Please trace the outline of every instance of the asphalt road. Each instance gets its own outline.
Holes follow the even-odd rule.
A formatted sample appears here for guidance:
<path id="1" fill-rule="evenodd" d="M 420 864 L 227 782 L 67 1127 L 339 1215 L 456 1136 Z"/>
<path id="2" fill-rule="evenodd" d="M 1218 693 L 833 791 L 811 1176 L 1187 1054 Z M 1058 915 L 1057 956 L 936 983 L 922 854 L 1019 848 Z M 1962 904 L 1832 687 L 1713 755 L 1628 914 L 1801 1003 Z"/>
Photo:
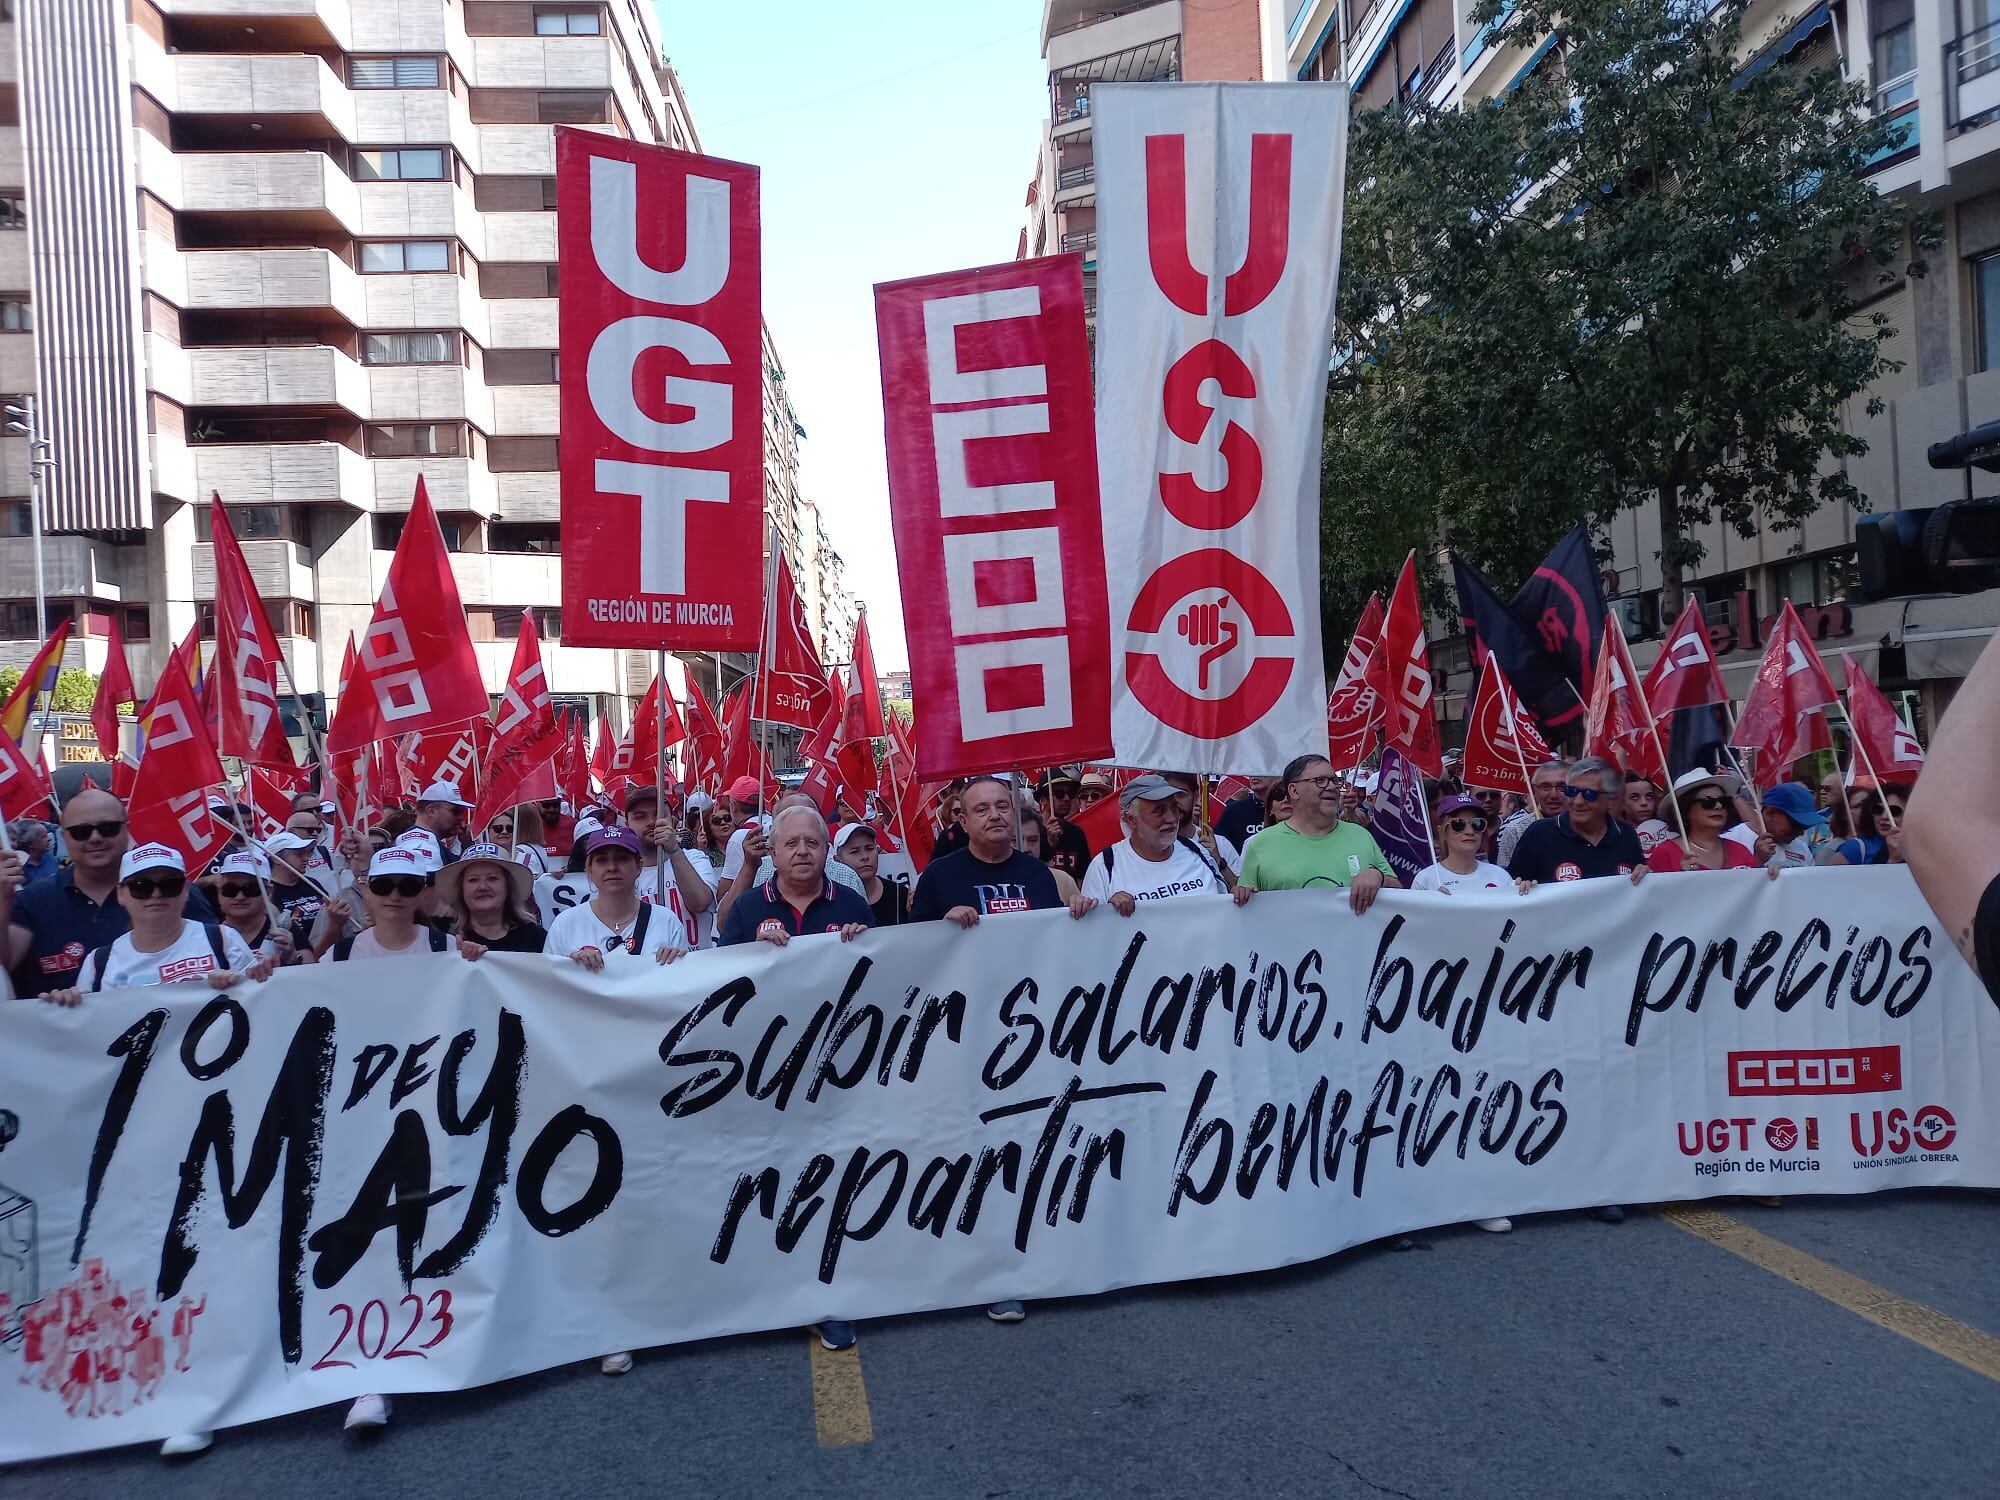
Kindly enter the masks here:
<path id="1" fill-rule="evenodd" d="M 595 1494 L 1021 1496 L 1699 1496 L 1703 1497 L 2000 1496 L 2000 1194 L 1908 1191 L 1857 1198 L 1795 1198 L 1774 1209 L 1726 1199 L 1674 1218 L 1639 1213 L 1618 1227 L 1567 1214 L 1524 1219 L 1504 1238 L 1468 1228 L 1429 1231 L 1412 1253 L 1369 1246 L 1293 1270 L 1037 1305 L 1022 1325 L 994 1326 L 977 1309 L 864 1325 L 858 1355 L 825 1356 L 803 1332 L 653 1350 L 620 1380 L 577 1366 L 480 1390 L 401 1401 L 393 1427 L 371 1440 L 345 1436 L 333 1408 L 226 1432 L 206 1456 L 174 1464 L 138 1447 L 0 1472 L 1 1496 L 507 1497 Z"/>

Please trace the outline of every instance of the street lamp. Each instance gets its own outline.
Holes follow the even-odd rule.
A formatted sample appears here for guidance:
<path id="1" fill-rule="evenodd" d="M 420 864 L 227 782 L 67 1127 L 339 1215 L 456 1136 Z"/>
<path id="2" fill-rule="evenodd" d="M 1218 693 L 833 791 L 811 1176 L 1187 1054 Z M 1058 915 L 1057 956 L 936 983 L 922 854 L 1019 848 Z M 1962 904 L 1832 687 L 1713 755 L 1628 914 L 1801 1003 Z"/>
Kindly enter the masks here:
<path id="1" fill-rule="evenodd" d="M 51 455 L 52 444 L 38 434 L 36 399 L 33 394 L 23 394 L 5 404 L 4 413 L 5 431 L 28 438 L 30 496 L 29 500 L 36 592 L 37 639 L 46 640 L 48 632 L 40 501 L 44 473 L 56 464 Z"/>

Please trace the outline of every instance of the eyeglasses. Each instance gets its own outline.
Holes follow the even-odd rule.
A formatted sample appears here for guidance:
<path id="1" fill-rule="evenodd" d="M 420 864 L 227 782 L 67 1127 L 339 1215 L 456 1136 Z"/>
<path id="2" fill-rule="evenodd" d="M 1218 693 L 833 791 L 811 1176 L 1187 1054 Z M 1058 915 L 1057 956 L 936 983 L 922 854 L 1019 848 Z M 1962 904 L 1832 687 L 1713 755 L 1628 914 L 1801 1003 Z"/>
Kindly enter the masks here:
<path id="1" fill-rule="evenodd" d="M 1483 832 L 1487 826 L 1486 818 L 1475 816 L 1473 817 L 1450 817 L 1445 822 L 1445 826 L 1450 832 L 1461 833 L 1470 830 L 1476 832 Z"/>
<path id="2" fill-rule="evenodd" d="M 414 899 L 421 894 L 428 882 L 423 878 L 412 876 L 376 876 L 369 879 L 369 890 L 375 895 L 385 897 L 393 894 Z"/>
<path id="3" fill-rule="evenodd" d="M 186 884 L 185 876 L 179 873 L 169 873 L 156 877 L 139 874 L 124 882 L 125 889 L 136 899 L 143 900 L 152 898 L 156 894 L 170 898 L 180 895 L 184 891 Z"/>
<path id="4" fill-rule="evenodd" d="M 64 831 L 72 842 L 81 842 L 93 836 L 108 840 L 115 838 L 126 826 L 124 820 L 108 820 L 94 823 L 82 823 L 65 827 Z"/>
<path id="5" fill-rule="evenodd" d="M 505 836 L 512 834 L 514 825 L 510 824 L 493 823 L 489 825 L 489 833 Z"/>
<path id="6" fill-rule="evenodd" d="M 1339 778 L 1331 774 L 1296 778 L 1290 785 L 1310 785 L 1319 789 L 1324 790 L 1338 785 Z"/>
<path id="7" fill-rule="evenodd" d="M 1691 798 L 1691 805 L 1706 810 L 1716 810 L 1727 806 L 1727 799 L 1719 794 L 1704 794 Z"/>
<path id="8" fill-rule="evenodd" d="M 225 881 L 217 883 L 217 893 L 224 898 L 232 898 L 255 897 L 261 894 L 258 884 L 254 882 L 246 883 Z"/>
<path id="9" fill-rule="evenodd" d="M 1593 805 L 1606 795 L 1601 789 L 1574 786 L 1566 784 L 1563 788 L 1564 796 L 1571 799 L 1578 799 Z"/>

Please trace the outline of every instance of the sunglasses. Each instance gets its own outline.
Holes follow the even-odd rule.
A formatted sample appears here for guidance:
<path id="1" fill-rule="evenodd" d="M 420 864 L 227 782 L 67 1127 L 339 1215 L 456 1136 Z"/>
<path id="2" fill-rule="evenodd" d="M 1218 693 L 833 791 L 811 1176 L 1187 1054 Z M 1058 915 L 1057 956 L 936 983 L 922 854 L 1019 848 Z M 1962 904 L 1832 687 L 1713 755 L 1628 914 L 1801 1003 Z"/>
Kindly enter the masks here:
<path id="1" fill-rule="evenodd" d="M 510 835 L 513 831 L 513 824 L 494 823 L 489 825 L 489 832 L 502 835 Z"/>
<path id="2" fill-rule="evenodd" d="M 1706 810 L 1716 810 L 1727 806 L 1727 800 L 1723 795 L 1710 793 L 1697 796 L 1691 799 L 1691 805 Z"/>
<path id="3" fill-rule="evenodd" d="M 616 952 L 628 950 L 636 952 L 636 940 L 623 934 L 610 934 L 605 939 L 602 945 L 605 950 L 611 952 Z"/>
<path id="4" fill-rule="evenodd" d="M 428 882 L 421 877 L 409 876 L 376 876 L 369 879 L 369 890 L 375 895 L 384 897 L 394 894 L 409 898 L 419 897 Z"/>
<path id="5" fill-rule="evenodd" d="M 124 883 L 124 888 L 137 899 L 143 900 L 152 898 L 156 894 L 170 898 L 181 894 L 186 886 L 185 876 L 178 873 L 169 873 L 156 877 L 141 875 L 135 876 Z"/>
<path id="6" fill-rule="evenodd" d="M 116 837 L 126 826 L 124 820 L 111 820 L 92 823 L 82 823 L 65 827 L 64 831 L 73 842 L 81 842 L 93 836 L 108 840 Z"/>
<path id="7" fill-rule="evenodd" d="M 261 894 L 259 885 L 254 882 L 246 883 L 231 881 L 218 882 L 216 889 L 219 895 L 224 898 L 232 898 L 255 897 Z"/>
<path id="8" fill-rule="evenodd" d="M 1461 833 L 1469 830 L 1482 833 L 1488 825 L 1484 817 L 1454 817 L 1446 819 L 1445 826 L 1450 832 Z"/>
<path id="9" fill-rule="evenodd" d="M 1564 785 L 1563 792 L 1567 798 L 1580 800 L 1593 805 L 1606 795 L 1601 789 Z"/>

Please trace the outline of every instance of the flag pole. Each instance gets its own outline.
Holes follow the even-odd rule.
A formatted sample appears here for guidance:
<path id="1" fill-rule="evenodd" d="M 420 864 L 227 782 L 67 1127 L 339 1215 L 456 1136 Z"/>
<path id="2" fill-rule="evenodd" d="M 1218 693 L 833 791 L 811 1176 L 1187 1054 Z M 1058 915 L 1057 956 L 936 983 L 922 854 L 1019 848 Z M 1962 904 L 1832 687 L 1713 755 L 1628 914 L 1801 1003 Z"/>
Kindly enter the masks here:
<path id="1" fill-rule="evenodd" d="M 656 823 L 666 817 L 664 756 L 665 750 L 664 703 L 667 687 L 664 679 L 667 653 L 663 646 L 656 651 L 655 704 L 655 761 Z M 666 902 L 666 872 L 671 857 L 658 852 L 656 864 L 656 904 L 664 906 Z"/>
<path id="2" fill-rule="evenodd" d="M 1886 794 L 1885 784 L 1873 765 L 1864 743 L 1862 736 L 1854 726 L 1853 716 L 1850 710 L 1849 719 L 1851 743 L 1866 772 L 1876 784 L 1876 791 L 1882 802 L 1884 816 L 1888 818 L 1892 830 L 1900 833 L 1900 828 L 1893 812 L 1889 807 Z M 1850 778 L 1852 768 L 1850 761 Z"/>
<path id="3" fill-rule="evenodd" d="M 1737 728 L 1737 718 L 1731 701 L 1725 700 L 1722 706 L 1726 728 L 1726 734 L 1723 748 L 1726 756 L 1752 794 L 1751 799 L 1755 813 L 1757 827 L 1760 834 L 1768 833 L 1761 803 L 1761 798 L 1756 781 L 1744 770 L 1734 739 Z"/>
<path id="4" fill-rule="evenodd" d="M 1659 731 L 1657 717 L 1652 714 L 1651 704 L 1647 701 L 1645 708 L 1649 718 L 1649 730 L 1658 756 L 1663 778 L 1669 785 L 1661 790 L 1673 808 L 1674 822 L 1687 859 L 1692 860 L 1691 840 L 1680 812 L 1677 799 L 1671 796 L 1672 770 Z M 1638 693 L 1643 703 L 1644 697 L 1642 688 Z"/>
<path id="5" fill-rule="evenodd" d="M 765 565 L 764 588 L 756 679 L 752 686 L 752 711 L 748 728 L 751 736 L 753 757 L 753 773 L 758 771 L 755 761 L 766 758 L 756 725 L 768 714 L 769 666 L 775 651 L 776 620 L 774 599 L 776 576 L 782 540 L 775 527 L 766 528 L 770 544 L 770 556 Z M 760 818 L 764 810 L 765 775 L 758 773 L 757 811 Z M 759 713 L 756 706 L 761 703 L 764 713 Z"/>

